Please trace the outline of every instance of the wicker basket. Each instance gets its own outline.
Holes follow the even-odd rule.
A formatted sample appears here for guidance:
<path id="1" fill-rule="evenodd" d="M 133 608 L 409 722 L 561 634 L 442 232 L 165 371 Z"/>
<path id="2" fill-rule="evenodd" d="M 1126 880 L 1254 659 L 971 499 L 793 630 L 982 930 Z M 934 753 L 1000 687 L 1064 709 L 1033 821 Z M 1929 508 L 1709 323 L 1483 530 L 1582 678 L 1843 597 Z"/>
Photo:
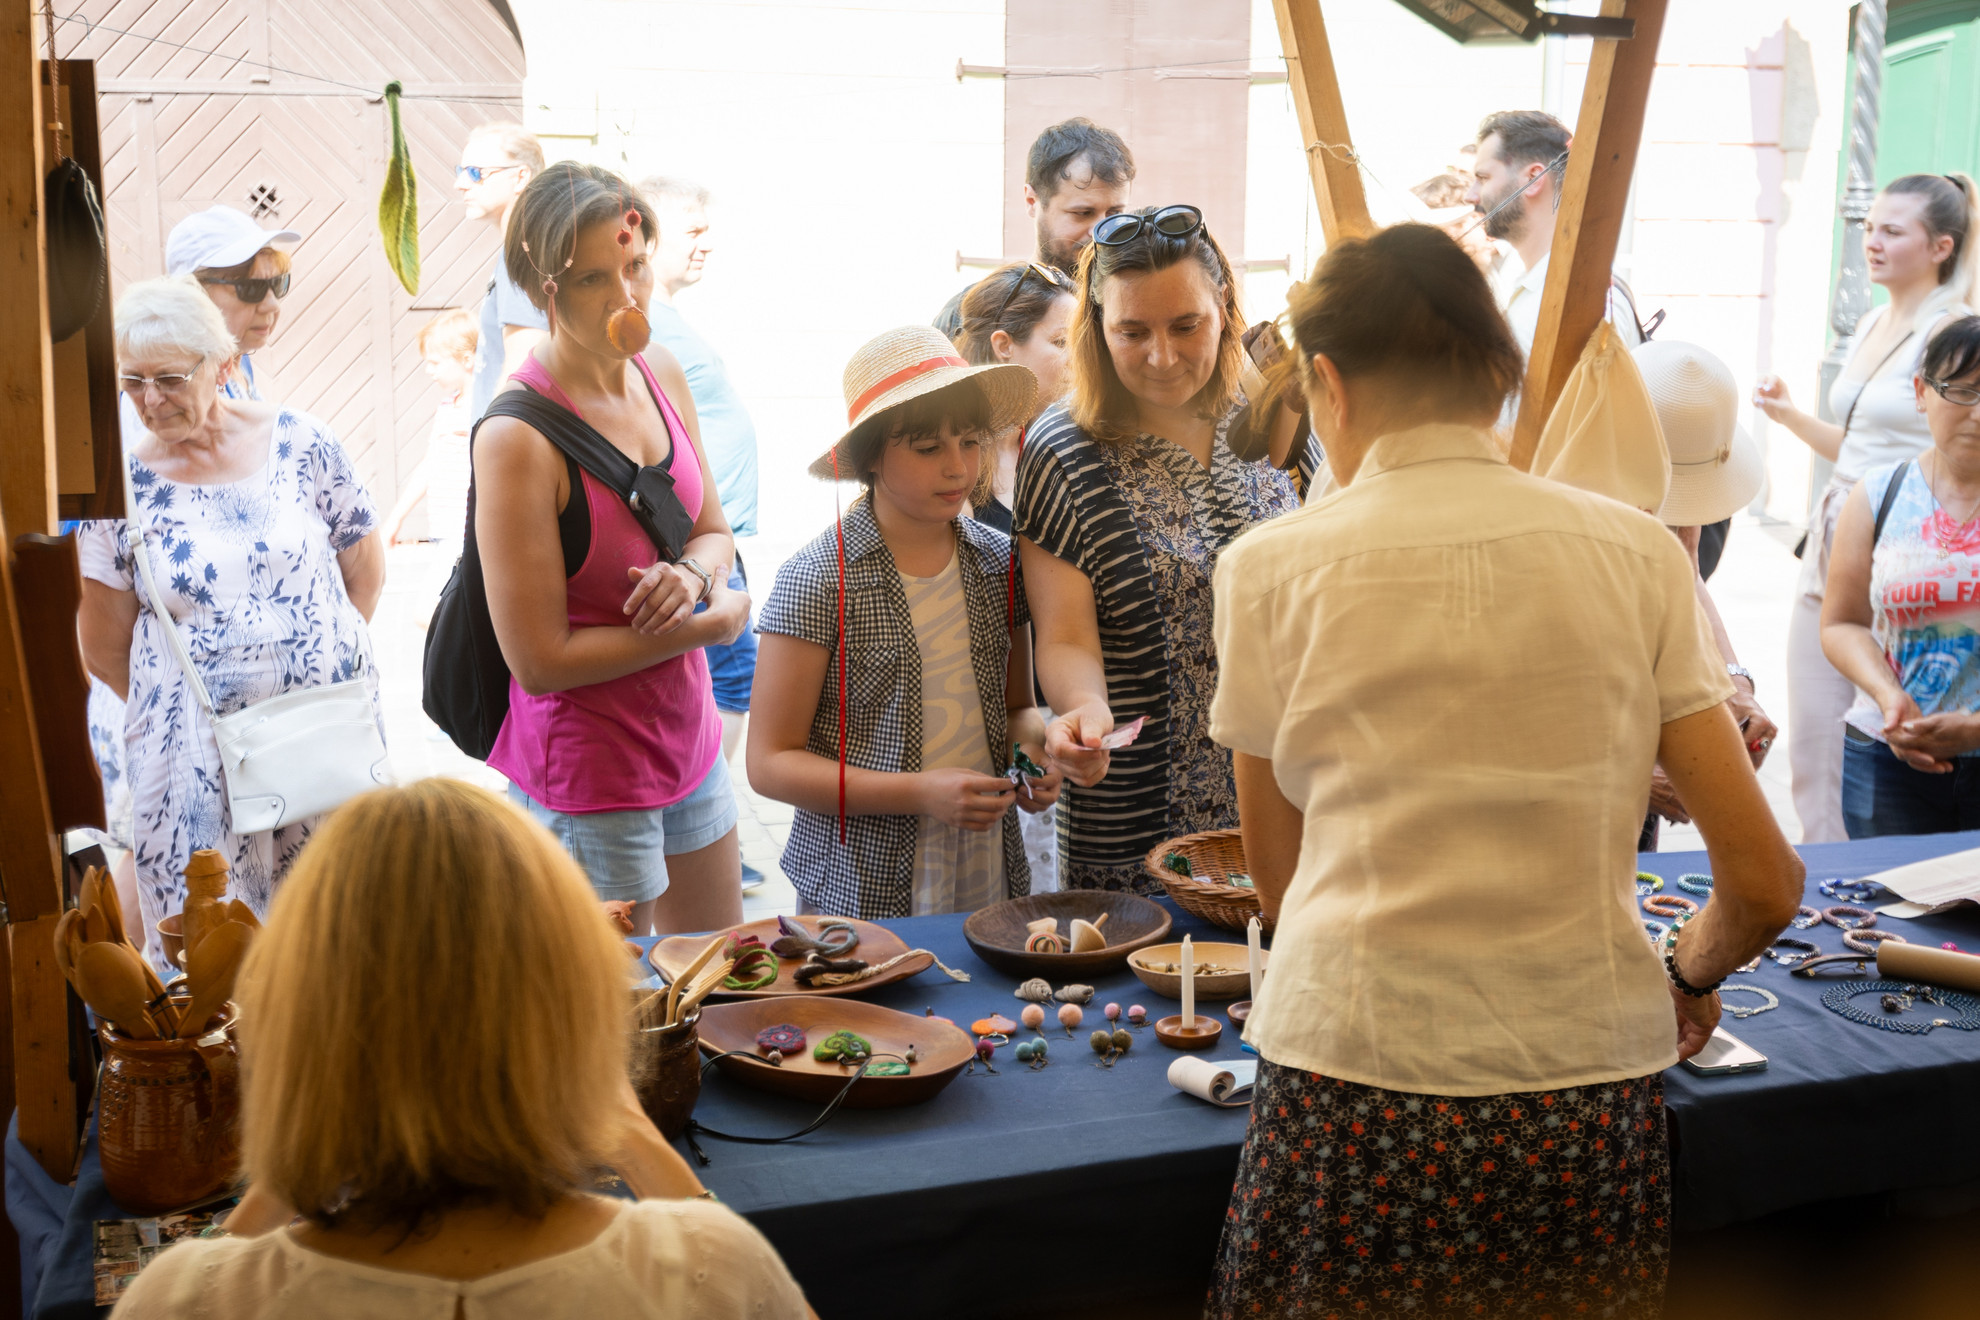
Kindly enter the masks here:
<path id="1" fill-rule="evenodd" d="M 1233 829 L 1188 835 L 1164 841 L 1149 852 L 1144 862 L 1144 870 L 1162 883 L 1171 898 L 1184 910 L 1218 927 L 1244 932 L 1251 917 L 1259 917 L 1265 934 L 1272 932 L 1275 922 L 1263 913 L 1255 891 L 1223 883 L 1229 873 L 1246 873 L 1246 862 L 1240 831 Z M 1185 876 L 1170 868 L 1166 859 L 1173 854 L 1181 854 L 1190 863 L 1191 875 Z"/>

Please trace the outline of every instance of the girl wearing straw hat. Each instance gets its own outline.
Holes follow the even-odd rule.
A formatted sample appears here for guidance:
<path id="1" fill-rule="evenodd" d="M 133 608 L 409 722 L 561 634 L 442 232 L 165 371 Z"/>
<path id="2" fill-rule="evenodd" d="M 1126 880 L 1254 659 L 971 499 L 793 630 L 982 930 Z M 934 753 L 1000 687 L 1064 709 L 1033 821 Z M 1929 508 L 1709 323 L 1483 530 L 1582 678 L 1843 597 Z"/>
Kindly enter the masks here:
<path id="1" fill-rule="evenodd" d="M 1046 765 L 1044 719 L 1033 703 L 1027 608 L 1005 536 L 962 514 L 967 503 L 984 498 L 994 437 L 1028 420 L 1038 384 L 1031 370 L 1015 364 L 969 366 L 936 329 L 909 325 L 881 335 L 856 352 L 843 377 L 850 428 L 809 470 L 824 480 L 859 480 L 865 491 L 834 525 L 784 565 L 758 618 L 762 636 L 748 742 L 748 776 L 759 792 L 797 807 L 781 865 L 799 893 L 802 911 L 874 919 L 967 910 L 1030 892 L 1030 878 L 1012 805 L 1041 812 L 1059 797 L 1059 773 L 1010 774 L 1015 743 L 1034 767 Z"/>

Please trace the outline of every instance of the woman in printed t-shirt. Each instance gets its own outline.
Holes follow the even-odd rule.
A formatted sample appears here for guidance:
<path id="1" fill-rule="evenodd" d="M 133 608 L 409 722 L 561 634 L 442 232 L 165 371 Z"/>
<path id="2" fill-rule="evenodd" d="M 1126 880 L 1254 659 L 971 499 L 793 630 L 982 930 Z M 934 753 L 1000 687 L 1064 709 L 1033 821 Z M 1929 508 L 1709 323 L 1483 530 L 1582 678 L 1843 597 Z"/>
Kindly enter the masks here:
<path id="1" fill-rule="evenodd" d="M 1858 689 L 1844 734 L 1842 808 L 1850 838 L 1980 829 L 1980 317 L 1969 316 L 1949 324 L 1929 341 L 1914 382 L 1916 404 L 1930 430 L 1934 447 L 1917 459 L 1871 469 L 1852 493 L 1838 523 L 1823 614 L 1823 643 L 1829 659 Z"/>
<path id="2" fill-rule="evenodd" d="M 472 440 L 471 508 L 495 633 L 512 672 L 509 712 L 487 763 L 511 779 L 510 796 L 552 832 L 585 870 L 601 899 L 633 902 L 634 934 L 715 929 L 741 921 L 735 800 L 720 749 L 720 727 L 702 647 L 732 640 L 747 622 L 747 597 L 726 587 L 734 547 L 696 434 L 692 401 L 679 365 L 663 348 L 626 352 L 606 334 L 611 316 L 651 299 L 653 276 L 648 253 L 658 228 L 647 202 L 631 185 L 602 168 L 560 162 L 532 179 L 507 230 L 505 261 L 511 276 L 549 316 L 551 332 L 510 379 L 582 417 L 635 464 L 665 466 L 694 527 L 678 563 L 667 563 L 621 498 L 526 423 L 508 416 L 485 417 Z"/>

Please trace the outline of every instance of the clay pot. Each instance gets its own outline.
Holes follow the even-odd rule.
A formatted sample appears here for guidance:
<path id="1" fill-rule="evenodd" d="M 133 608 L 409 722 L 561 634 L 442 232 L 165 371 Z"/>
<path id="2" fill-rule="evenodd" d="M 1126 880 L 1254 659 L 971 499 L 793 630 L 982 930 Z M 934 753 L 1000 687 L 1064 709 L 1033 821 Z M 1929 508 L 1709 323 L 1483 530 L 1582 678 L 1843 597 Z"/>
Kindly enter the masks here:
<path id="1" fill-rule="evenodd" d="M 197 1040 L 140 1041 L 128 1038 L 105 1022 L 97 1027 L 103 1055 L 98 1105 L 99 1149 L 106 1189 L 117 1206 L 136 1215 L 153 1215 L 195 1204 L 225 1190 L 236 1178 L 239 1167 L 239 1077 L 234 1005 L 229 1004 L 213 1020 L 213 1030 Z"/>
<path id="2" fill-rule="evenodd" d="M 697 1045 L 697 1027 L 701 1011 L 697 1008 L 682 1023 L 670 1028 L 634 1029 L 629 1069 L 634 1089 L 644 1109 L 664 1137 L 671 1141 L 678 1138 L 685 1129 L 699 1096 L 701 1081 L 701 1060 Z"/>

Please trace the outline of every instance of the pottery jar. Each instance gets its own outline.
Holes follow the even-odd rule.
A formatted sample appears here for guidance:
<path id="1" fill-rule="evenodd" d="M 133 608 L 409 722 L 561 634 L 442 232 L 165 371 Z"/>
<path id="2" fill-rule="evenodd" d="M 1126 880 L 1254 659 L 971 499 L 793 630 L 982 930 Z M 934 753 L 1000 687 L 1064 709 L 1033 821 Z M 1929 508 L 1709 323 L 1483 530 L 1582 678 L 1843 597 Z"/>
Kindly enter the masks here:
<path id="1" fill-rule="evenodd" d="M 698 1008 L 681 1023 L 665 1028 L 634 1028 L 630 1062 L 630 1073 L 636 1095 L 645 1111 L 665 1138 L 672 1142 L 684 1132 L 698 1098 L 701 1084 L 701 1064 L 696 1027 L 700 1016 Z"/>
<path id="2" fill-rule="evenodd" d="M 197 1039 L 135 1040 L 101 1022 L 97 1029 L 103 1052 L 98 1101 L 98 1144 L 106 1189 L 117 1206 L 132 1214 L 151 1215 L 192 1205 L 228 1188 L 239 1170 L 239 1077 L 235 1006 L 229 1004 L 216 1017 L 213 1029 Z"/>

